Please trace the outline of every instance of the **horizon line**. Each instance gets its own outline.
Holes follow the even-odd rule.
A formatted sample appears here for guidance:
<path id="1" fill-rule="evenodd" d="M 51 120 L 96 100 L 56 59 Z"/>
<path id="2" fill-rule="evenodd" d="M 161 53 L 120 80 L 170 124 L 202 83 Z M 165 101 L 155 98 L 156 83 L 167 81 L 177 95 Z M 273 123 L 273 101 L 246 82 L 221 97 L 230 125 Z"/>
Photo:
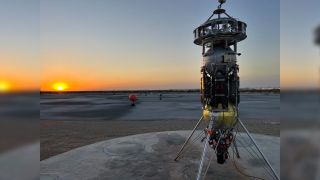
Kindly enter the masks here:
<path id="1" fill-rule="evenodd" d="M 40 90 L 40 93 L 73 93 L 98 92 L 96 93 L 103 92 L 111 92 L 109 93 L 116 92 L 196 92 L 201 90 L 198 88 L 192 88 L 190 89 L 131 89 L 113 90 L 74 90 L 70 91 L 66 90 L 64 91 L 44 90 L 46 91 Z M 240 91 L 262 91 L 260 92 L 267 91 L 280 91 L 280 87 L 272 87 L 268 88 L 240 88 Z"/>

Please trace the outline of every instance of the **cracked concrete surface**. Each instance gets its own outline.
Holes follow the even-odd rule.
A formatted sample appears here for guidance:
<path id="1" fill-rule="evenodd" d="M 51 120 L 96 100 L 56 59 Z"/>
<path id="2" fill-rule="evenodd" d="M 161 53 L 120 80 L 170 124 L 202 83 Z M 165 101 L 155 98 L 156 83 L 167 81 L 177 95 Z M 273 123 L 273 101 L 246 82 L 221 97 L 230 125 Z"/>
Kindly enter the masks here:
<path id="1" fill-rule="evenodd" d="M 69 180 L 76 179 L 97 180 L 101 179 L 114 180 L 128 179 L 132 180 L 149 179 L 153 180 L 172 179 L 195 179 L 203 144 L 199 142 L 194 143 L 188 152 L 179 162 L 172 161 L 190 131 L 171 131 L 169 132 L 163 132 L 143 134 L 136 135 L 113 139 L 78 148 L 62 154 L 52 157 L 41 162 L 41 180 Z M 245 151 L 243 146 L 248 148 L 252 146 L 245 135 L 241 134 L 238 139 L 243 142 L 239 146 L 240 154 L 241 158 L 235 160 L 241 170 L 251 175 L 268 179 L 273 179 L 265 174 L 264 164 L 253 158 Z M 279 174 L 280 171 L 280 141 L 279 137 L 268 136 L 255 134 L 253 135 Z M 225 165 L 221 165 L 217 164 L 214 158 L 206 177 L 208 179 L 245 179 L 247 178 L 238 173 L 233 164 L 232 157 L 232 152 L 230 148 L 230 158 Z M 210 155 L 206 158 L 209 159 Z"/>

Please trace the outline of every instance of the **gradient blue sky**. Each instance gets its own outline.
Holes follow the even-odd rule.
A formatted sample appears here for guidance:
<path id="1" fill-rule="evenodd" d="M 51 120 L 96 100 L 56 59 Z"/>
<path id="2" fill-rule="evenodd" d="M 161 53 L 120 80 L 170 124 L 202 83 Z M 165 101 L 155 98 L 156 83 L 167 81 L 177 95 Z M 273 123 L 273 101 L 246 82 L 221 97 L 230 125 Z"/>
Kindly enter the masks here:
<path id="1" fill-rule="evenodd" d="M 0 82 L 6 81 L 11 83 L 12 88 L 19 89 L 39 89 L 39 19 L 39 14 L 40 8 L 39 1 L 35 0 L 0 0 L 0 60 L 1 64 L 0 69 Z"/>
<path id="2" fill-rule="evenodd" d="M 26 79 L 39 79 L 39 70 L 40 72 L 41 90 L 49 90 L 55 81 L 66 81 L 73 90 L 133 89 L 199 88 L 200 74 L 200 67 L 202 63 L 201 48 L 193 44 L 193 29 L 205 21 L 217 6 L 217 2 L 213 0 L 108 0 L 11 0 L 1 0 L 0 31 L 0 45 L 8 55 L 1 55 L 8 67 L 15 67 L 17 72 L 25 76 L 33 76 Z M 278 0 L 228 0 L 224 6 L 229 14 L 248 23 L 248 39 L 239 44 L 239 50 L 242 54 L 239 59 L 241 82 L 241 87 L 279 87 L 280 25 L 280 5 Z M 14 56 L 16 60 L 9 59 Z"/>
<path id="3" fill-rule="evenodd" d="M 314 28 L 320 25 L 320 0 L 309 0 L 305 1 L 297 0 L 281 0 L 281 71 L 281 87 L 286 88 L 314 88 L 319 87 L 319 78 L 320 52 L 319 48 L 315 46 L 313 42 L 314 36 Z"/>
<path id="4" fill-rule="evenodd" d="M 201 49 L 193 44 L 193 29 L 205 21 L 216 7 L 218 2 L 211 0 L 200 1 L 196 0 L 111 0 L 42 0 L 40 17 L 42 60 L 41 76 L 43 89 L 50 88 L 51 82 L 65 78 L 81 89 L 137 89 L 198 88 L 200 79 Z M 239 49 L 243 55 L 239 58 L 241 81 L 241 87 L 279 87 L 279 37 L 280 33 L 279 28 L 280 17 L 279 12 L 280 5 L 278 0 L 244 0 L 240 1 L 230 0 L 224 5 L 230 15 L 241 19 L 248 23 L 248 39 L 241 43 Z"/>

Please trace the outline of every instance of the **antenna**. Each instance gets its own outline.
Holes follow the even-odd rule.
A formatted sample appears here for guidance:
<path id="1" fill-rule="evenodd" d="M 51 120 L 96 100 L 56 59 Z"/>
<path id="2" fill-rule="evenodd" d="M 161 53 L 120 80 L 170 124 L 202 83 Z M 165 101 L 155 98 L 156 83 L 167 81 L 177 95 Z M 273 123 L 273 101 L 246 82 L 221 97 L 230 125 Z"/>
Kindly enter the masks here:
<path id="1" fill-rule="evenodd" d="M 217 1 L 221 4 L 223 4 L 227 1 L 225 0 L 219 0 Z"/>
<path id="2" fill-rule="evenodd" d="M 218 6 L 219 10 L 222 6 L 222 4 L 223 4 L 227 1 L 225 0 L 219 0 L 217 1 L 221 4 Z"/>

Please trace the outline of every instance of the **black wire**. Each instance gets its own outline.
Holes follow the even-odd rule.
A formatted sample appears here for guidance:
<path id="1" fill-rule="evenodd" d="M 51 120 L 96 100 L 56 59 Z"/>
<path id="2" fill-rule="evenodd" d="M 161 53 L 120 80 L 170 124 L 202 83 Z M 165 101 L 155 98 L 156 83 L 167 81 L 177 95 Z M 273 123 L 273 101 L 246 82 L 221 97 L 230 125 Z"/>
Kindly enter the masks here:
<path id="1" fill-rule="evenodd" d="M 247 177 L 254 178 L 262 180 L 266 180 L 262 178 L 249 175 L 241 171 L 236 164 L 234 156 L 236 152 L 235 151 L 235 146 L 234 143 L 232 147 L 233 155 L 233 164 L 236 170 L 241 174 Z M 238 131 L 234 132 L 236 133 L 233 140 L 233 144 L 236 140 L 236 138 L 238 134 Z"/>
<path id="2" fill-rule="evenodd" d="M 273 179 L 274 177 L 274 176 L 270 171 L 269 167 L 266 166 L 264 158 L 263 160 L 260 155 L 250 146 L 245 145 L 247 144 L 251 144 L 247 142 L 249 141 L 244 140 L 246 139 L 240 134 L 242 133 L 239 133 L 239 136 L 241 136 L 244 142 L 243 144 L 241 140 L 240 142 L 240 138 L 238 138 L 238 142 L 239 142 L 254 160 L 256 158 L 262 161 L 264 166 L 263 167 L 270 177 L 271 176 Z M 248 147 L 252 150 L 250 152 L 247 148 Z M 255 156 L 251 153 L 253 152 L 256 156 Z"/>
<path id="3" fill-rule="evenodd" d="M 262 160 L 258 157 L 255 157 L 252 153 L 252 152 L 245 148 L 245 144 L 243 144 L 240 140 L 239 142 L 239 138 L 238 141 L 245 149 L 251 157 L 252 158 L 254 159 L 257 158 L 260 160 Z M 268 169 L 264 166 L 263 167 L 264 169 L 268 174 L 269 175 L 272 177 L 273 177 L 272 173 L 271 175 Z"/>
<path id="4" fill-rule="evenodd" d="M 270 171 L 269 167 L 266 167 L 265 160 L 261 158 L 261 156 L 250 146 L 248 147 L 252 150 L 251 151 L 257 156 L 255 157 L 262 161 L 264 165 L 263 168 L 267 171 L 270 176 L 274 178 L 274 175 Z M 249 144 L 251 143 L 247 143 L 249 142 L 244 139 L 246 138 L 243 138 L 243 140 L 245 143 Z M 238 134 L 242 137 L 244 137 L 240 134 Z M 247 147 L 245 146 L 244 146 L 245 148 Z M 248 152 L 250 151 L 248 150 L 247 150 Z"/>
<path id="5" fill-rule="evenodd" d="M 238 167 L 236 163 L 234 155 L 235 155 L 235 151 L 233 146 L 232 151 L 233 149 L 233 164 L 236 170 L 242 175 L 247 177 L 256 179 L 265 180 L 265 179 L 258 177 L 250 175 L 247 174 L 241 171 Z"/>

